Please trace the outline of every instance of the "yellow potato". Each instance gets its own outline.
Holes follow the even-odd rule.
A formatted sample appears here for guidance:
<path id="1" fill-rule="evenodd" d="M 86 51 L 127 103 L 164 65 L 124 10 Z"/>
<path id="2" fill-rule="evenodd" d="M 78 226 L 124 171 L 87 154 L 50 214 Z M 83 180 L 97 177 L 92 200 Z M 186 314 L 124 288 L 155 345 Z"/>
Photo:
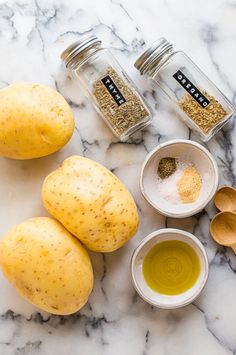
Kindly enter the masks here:
<path id="1" fill-rule="evenodd" d="M 95 161 L 79 156 L 72 156 L 64 161 L 61 167 L 54 171 L 45 179 L 42 190 L 42 197 L 45 208 L 69 230 L 73 234 L 78 238 L 90 249 L 94 251 L 105 252 L 113 251 L 121 247 L 134 235 L 137 230 L 139 220 L 136 205 L 130 193 L 117 177 L 104 167 Z"/>
<path id="2" fill-rule="evenodd" d="M 86 251 L 79 241 L 70 234 L 59 222 L 47 217 L 39 217 L 29 219 L 9 230 L 5 237 L 0 243 L 0 261 L 4 274 L 22 296 L 30 302 L 43 310 L 55 314 L 63 315 L 73 313 L 79 310 L 87 301 L 93 286 L 93 273 L 90 259 Z"/>
<path id="3" fill-rule="evenodd" d="M 21 83 L 17 83 L 8 86 L 0 90 L 0 155 L 15 159 L 29 159 L 36 158 L 48 155 L 58 150 L 67 143 L 73 134 L 74 126 L 74 119 L 73 114 L 69 106 L 65 100 L 57 91 L 39 84 Z"/>

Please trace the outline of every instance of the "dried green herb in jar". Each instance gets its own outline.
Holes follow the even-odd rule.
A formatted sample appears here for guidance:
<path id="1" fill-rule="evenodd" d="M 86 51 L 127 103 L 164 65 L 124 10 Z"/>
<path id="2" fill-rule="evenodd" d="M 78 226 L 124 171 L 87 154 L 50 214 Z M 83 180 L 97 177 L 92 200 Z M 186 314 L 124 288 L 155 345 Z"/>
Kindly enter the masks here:
<path id="1" fill-rule="evenodd" d="M 122 136 L 124 134 L 130 129 L 142 121 L 149 118 L 150 114 L 141 98 L 137 95 L 135 91 L 128 86 L 117 72 L 113 68 L 109 66 L 101 77 L 93 84 L 93 93 L 100 109 L 105 118 L 114 130 L 118 136 Z"/>
<path id="2" fill-rule="evenodd" d="M 183 97 L 178 103 L 180 107 L 197 125 L 204 133 L 208 133 L 211 129 L 227 116 L 227 113 L 220 103 L 212 96 L 210 96 L 207 92 L 203 92 L 204 96 L 211 102 L 204 108 L 200 105 L 198 103 L 190 94 L 186 92 Z"/>
<path id="3" fill-rule="evenodd" d="M 158 168 L 157 172 L 160 178 L 163 179 L 164 179 L 172 175 L 176 170 L 176 159 L 174 158 L 168 157 L 164 157 L 166 158 L 163 158 L 159 161 Z"/>

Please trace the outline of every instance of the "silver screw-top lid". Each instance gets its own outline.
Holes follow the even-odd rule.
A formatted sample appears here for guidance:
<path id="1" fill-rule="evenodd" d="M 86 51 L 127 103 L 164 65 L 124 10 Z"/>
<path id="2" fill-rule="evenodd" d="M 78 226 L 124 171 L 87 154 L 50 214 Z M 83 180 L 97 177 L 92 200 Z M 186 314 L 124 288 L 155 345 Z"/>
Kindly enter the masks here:
<path id="1" fill-rule="evenodd" d="M 83 52 L 87 51 L 87 50 L 95 45 L 100 45 L 102 41 L 98 39 L 94 34 L 89 34 L 91 35 L 87 35 L 83 36 L 77 41 L 73 43 L 62 52 L 61 57 L 61 58 L 64 62 L 66 66 L 67 68 L 70 62 L 77 56 Z"/>
<path id="2" fill-rule="evenodd" d="M 173 45 L 170 43 L 163 37 L 153 43 L 153 45 L 146 50 L 136 61 L 134 64 L 135 68 L 139 70 L 141 75 L 152 69 L 154 65 L 156 65 L 162 58 L 165 53 L 173 49 Z"/>

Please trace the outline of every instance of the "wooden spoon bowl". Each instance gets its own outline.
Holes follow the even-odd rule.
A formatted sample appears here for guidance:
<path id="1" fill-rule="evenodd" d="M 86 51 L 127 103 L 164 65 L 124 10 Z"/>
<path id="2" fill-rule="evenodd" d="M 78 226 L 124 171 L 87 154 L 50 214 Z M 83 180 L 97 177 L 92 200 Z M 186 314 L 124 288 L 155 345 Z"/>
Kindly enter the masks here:
<path id="1" fill-rule="evenodd" d="M 225 246 L 229 246 L 233 248 L 235 252 L 236 246 L 236 214 L 232 212 L 219 212 L 213 219 L 211 223 L 210 230 L 212 236 L 215 241 L 220 244 Z"/>
<path id="2" fill-rule="evenodd" d="M 225 211 L 229 211 L 231 212 L 235 211 L 236 213 L 236 190 L 232 187 L 225 186 L 225 187 L 220 188 L 217 192 L 215 196 L 214 202 L 216 206 L 221 212 Z"/>

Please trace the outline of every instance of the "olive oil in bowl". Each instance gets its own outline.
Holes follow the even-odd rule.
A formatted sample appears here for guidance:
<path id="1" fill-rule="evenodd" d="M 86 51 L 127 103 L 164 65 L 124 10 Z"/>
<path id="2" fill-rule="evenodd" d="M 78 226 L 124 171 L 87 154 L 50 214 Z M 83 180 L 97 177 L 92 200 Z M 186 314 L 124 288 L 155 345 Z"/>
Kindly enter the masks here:
<path id="1" fill-rule="evenodd" d="M 187 291 L 193 287 L 198 279 L 200 272 L 200 261 L 198 256 L 194 249 L 188 244 L 179 240 L 168 240 L 155 244 L 144 257 L 142 269 L 144 278 L 147 284 L 152 290 L 164 295 L 178 295 Z"/>

